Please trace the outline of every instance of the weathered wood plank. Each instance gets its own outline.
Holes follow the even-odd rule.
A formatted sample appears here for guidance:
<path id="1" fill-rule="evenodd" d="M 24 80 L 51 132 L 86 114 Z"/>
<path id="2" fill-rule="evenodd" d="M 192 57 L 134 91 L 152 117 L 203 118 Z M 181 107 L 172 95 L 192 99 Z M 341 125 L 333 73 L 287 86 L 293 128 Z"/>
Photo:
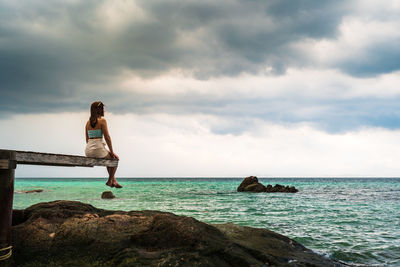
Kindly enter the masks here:
<path id="1" fill-rule="evenodd" d="M 47 153 L 43 153 L 27 151 L 15 151 L 16 155 L 16 160 L 17 164 L 34 165 L 62 166 L 75 167 L 75 166 L 84 167 L 103 166 L 114 167 L 118 166 L 118 159 L 105 159 L 91 158 L 83 156 L 71 155 L 57 154 Z M 0 150 L 1 151 L 8 151 L 6 150 Z"/>
<path id="2" fill-rule="evenodd" d="M 44 153 L 30 152 L 22 151 L 16 151 L 16 156 L 17 164 L 41 165 L 60 166 L 79 166 L 84 167 L 103 166 L 114 167 L 118 166 L 118 160 L 109 159 L 87 158 L 89 157 L 70 155 Z"/>

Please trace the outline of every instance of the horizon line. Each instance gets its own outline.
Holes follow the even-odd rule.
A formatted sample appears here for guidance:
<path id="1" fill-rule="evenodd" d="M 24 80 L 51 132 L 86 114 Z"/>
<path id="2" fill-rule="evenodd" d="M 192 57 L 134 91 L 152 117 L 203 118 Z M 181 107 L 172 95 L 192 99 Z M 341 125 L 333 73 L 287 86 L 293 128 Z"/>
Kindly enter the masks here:
<path id="1" fill-rule="evenodd" d="M 311 179 L 340 178 L 348 179 L 371 178 L 380 178 L 384 179 L 393 178 L 400 178 L 400 176 L 269 176 L 256 176 L 257 178 L 262 179 L 278 179 L 282 178 L 295 179 L 302 179 L 307 178 Z M 250 176 L 243 177 L 241 176 L 148 176 L 146 177 L 118 177 L 118 179 L 177 179 L 208 179 L 212 178 L 217 179 L 244 179 Z M 33 179 L 37 178 L 42 179 L 40 178 L 47 179 L 58 179 L 56 178 L 65 179 L 65 178 L 72 179 L 80 179 L 84 178 L 91 179 L 106 179 L 106 177 L 75 177 L 77 176 L 71 177 L 28 177 L 15 177 L 15 179 Z"/>

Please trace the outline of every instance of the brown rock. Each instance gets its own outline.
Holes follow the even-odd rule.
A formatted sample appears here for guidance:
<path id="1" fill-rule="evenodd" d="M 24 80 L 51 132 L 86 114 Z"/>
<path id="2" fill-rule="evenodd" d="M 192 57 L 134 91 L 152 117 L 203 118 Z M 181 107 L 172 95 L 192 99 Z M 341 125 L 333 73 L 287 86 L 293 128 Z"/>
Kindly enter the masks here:
<path id="1" fill-rule="evenodd" d="M 251 184 L 245 187 L 243 191 L 250 192 L 248 191 L 253 192 L 264 192 L 266 191 L 266 187 L 263 184 L 259 183 L 254 183 L 256 184 Z"/>
<path id="2" fill-rule="evenodd" d="M 26 221 L 25 214 L 24 210 L 13 209 L 15 210 L 13 210 L 12 219 L 12 225 L 14 225 L 22 223 L 25 221 Z"/>
<path id="3" fill-rule="evenodd" d="M 32 190 L 26 190 L 20 191 L 17 193 L 40 193 L 44 191 L 43 189 L 34 189 Z"/>
<path id="4" fill-rule="evenodd" d="M 269 185 L 266 187 L 262 184 L 258 182 L 258 178 L 255 176 L 251 176 L 244 179 L 237 189 L 238 192 L 262 192 L 273 193 L 277 192 L 288 193 L 295 193 L 299 191 L 293 186 L 285 186 L 277 184 L 275 186 Z"/>
<path id="5" fill-rule="evenodd" d="M 297 190 L 294 186 L 290 186 L 288 190 L 289 192 L 294 193 L 298 192 L 298 188 Z"/>
<path id="6" fill-rule="evenodd" d="M 101 196 L 102 199 L 111 199 L 115 198 L 115 195 L 110 191 L 104 191 Z"/>
<path id="7" fill-rule="evenodd" d="M 267 185 L 266 190 L 265 192 L 272 193 L 278 192 L 283 193 L 294 193 L 298 192 L 298 188 L 297 190 L 294 186 L 285 186 L 277 184 L 273 187 L 271 186 L 273 185 Z"/>
<path id="8" fill-rule="evenodd" d="M 237 189 L 237 191 L 241 192 L 245 191 L 245 188 L 249 185 L 253 184 L 257 184 L 258 182 L 258 178 L 255 176 L 250 176 L 246 178 L 245 178 L 242 182 Z"/>
<path id="9" fill-rule="evenodd" d="M 13 266 L 196 266 L 338 266 L 346 265 L 326 258 L 311 251 L 295 241 L 266 229 L 259 229 L 231 224 L 211 225 L 186 216 L 177 216 L 171 213 L 155 211 L 111 211 L 99 209 L 87 204 L 73 201 L 54 201 L 34 205 L 24 210 L 24 221 L 12 227 L 13 253 Z"/>

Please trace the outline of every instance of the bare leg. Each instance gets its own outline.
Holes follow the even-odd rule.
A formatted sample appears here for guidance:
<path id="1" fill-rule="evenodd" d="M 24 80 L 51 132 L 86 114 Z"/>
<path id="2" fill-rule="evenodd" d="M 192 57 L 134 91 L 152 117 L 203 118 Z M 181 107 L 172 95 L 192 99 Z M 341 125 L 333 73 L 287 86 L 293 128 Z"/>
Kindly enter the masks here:
<path id="1" fill-rule="evenodd" d="M 122 188 L 122 187 L 117 181 L 115 177 L 115 172 L 116 174 L 117 167 L 111 167 L 111 173 L 113 178 L 112 179 L 112 186 L 118 188 Z"/>
<path id="2" fill-rule="evenodd" d="M 107 170 L 109 174 L 109 178 L 105 185 L 107 185 L 111 187 L 122 188 L 122 187 L 117 181 L 115 177 L 115 172 L 116 174 L 117 167 L 107 167 Z M 106 158 L 113 158 L 110 153 Z"/>
<path id="3" fill-rule="evenodd" d="M 113 187 L 113 180 L 112 167 L 107 167 L 107 172 L 108 170 L 109 176 L 108 181 L 106 183 L 107 186 Z M 114 173 L 115 175 L 115 172 Z"/>

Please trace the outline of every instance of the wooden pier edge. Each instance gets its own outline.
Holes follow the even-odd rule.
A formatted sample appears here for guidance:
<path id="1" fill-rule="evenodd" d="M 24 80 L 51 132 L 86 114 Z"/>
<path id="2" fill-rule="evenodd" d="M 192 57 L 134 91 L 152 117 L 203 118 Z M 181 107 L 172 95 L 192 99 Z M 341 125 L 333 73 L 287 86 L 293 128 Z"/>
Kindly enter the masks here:
<path id="1" fill-rule="evenodd" d="M 10 266 L 12 253 L 11 230 L 12 219 L 13 199 L 14 190 L 15 170 L 18 164 L 31 165 L 61 166 L 72 167 L 90 167 L 97 166 L 118 167 L 118 159 L 105 159 L 91 158 L 82 156 L 58 154 L 34 152 L 30 151 L 21 151 L 0 149 L 0 266 Z"/>

